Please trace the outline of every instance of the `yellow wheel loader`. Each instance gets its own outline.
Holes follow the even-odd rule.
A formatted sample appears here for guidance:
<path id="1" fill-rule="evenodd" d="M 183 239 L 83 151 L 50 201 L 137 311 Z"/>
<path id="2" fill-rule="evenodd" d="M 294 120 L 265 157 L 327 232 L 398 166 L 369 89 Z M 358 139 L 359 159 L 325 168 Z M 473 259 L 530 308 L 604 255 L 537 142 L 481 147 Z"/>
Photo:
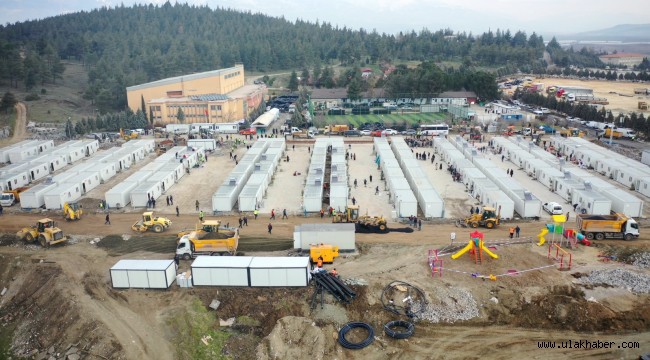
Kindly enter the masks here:
<path id="1" fill-rule="evenodd" d="M 146 212 L 142 214 L 142 219 L 138 221 L 132 225 L 132 230 L 140 232 L 145 232 L 151 230 L 156 233 L 160 233 L 166 230 L 171 226 L 172 222 L 168 218 L 158 217 L 154 217 L 153 212 Z"/>
<path id="2" fill-rule="evenodd" d="M 17 233 L 17 237 L 29 243 L 33 243 L 36 239 L 43 247 L 45 247 L 66 241 L 67 237 L 63 233 L 61 229 L 57 227 L 55 222 L 47 217 L 38 221 L 34 227 L 26 227 Z"/>

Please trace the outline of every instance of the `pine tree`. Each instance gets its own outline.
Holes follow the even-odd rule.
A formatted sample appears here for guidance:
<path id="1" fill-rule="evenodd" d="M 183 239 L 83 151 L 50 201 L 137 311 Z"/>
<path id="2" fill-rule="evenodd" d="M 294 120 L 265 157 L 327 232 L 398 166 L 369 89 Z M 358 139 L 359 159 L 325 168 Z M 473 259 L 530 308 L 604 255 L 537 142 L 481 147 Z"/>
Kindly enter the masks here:
<path id="1" fill-rule="evenodd" d="M 287 88 L 292 92 L 293 92 L 297 91 L 299 83 L 297 77 L 297 73 L 294 71 L 292 71 L 290 79 Z"/>
<path id="2" fill-rule="evenodd" d="M 361 99 L 361 87 L 357 79 L 353 78 L 350 82 L 347 89 L 347 95 L 348 99 L 353 101 Z"/>
<path id="3" fill-rule="evenodd" d="M 147 116 L 146 105 L 145 100 L 142 94 L 141 96 L 141 104 L 140 111 L 141 109 L 143 113 L 146 119 Z"/>

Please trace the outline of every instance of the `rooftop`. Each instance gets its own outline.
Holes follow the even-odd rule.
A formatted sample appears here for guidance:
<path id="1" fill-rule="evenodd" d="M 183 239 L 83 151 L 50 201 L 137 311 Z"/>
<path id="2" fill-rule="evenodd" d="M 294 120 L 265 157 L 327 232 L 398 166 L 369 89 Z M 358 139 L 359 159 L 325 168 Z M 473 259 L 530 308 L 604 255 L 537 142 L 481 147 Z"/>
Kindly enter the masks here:
<path id="1" fill-rule="evenodd" d="M 635 53 L 616 53 L 618 54 L 613 54 L 598 56 L 601 58 L 630 58 L 635 57 L 633 58 L 639 57 L 643 58 L 644 57 L 648 57 L 648 55 L 641 54 Z"/>
<path id="2" fill-rule="evenodd" d="M 127 87 L 127 91 L 141 90 L 142 89 L 164 85 L 168 85 L 177 83 L 199 79 L 212 77 L 221 75 L 226 74 L 238 69 L 243 69 L 243 65 L 236 65 L 236 66 L 229 68 L 215 70 L 211 71 L 185 75 L 163 79 L 143 84 L 136 85 Z"/>
<path id="3" fill-rule="evenodd" d="M 470 91 L 448 91 L 442 93 L 438 95 L 438 98 L 475 98 L 477 97 L 475 93 Z"/>

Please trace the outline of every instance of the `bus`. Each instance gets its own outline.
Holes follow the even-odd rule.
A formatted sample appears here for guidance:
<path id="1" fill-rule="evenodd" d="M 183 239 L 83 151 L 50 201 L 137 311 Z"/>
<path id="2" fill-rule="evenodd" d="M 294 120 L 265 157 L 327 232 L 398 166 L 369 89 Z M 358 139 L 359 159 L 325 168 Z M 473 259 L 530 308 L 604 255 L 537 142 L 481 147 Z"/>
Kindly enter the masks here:
<path id="1" fill-rule="evenodd" d="M 420 135 L 446 136 L 449 134 L 449 126 L 446 124 L 427 124 L 423 125 L 420 125 Z"/>

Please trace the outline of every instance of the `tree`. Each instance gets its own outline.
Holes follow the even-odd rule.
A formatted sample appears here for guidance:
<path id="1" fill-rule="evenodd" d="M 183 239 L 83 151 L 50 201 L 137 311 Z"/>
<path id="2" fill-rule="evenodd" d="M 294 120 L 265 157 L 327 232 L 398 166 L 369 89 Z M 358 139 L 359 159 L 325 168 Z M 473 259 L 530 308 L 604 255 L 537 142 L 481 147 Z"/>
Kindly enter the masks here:
<path id="1" fill-rule="evenodd" d="M 308 84 L 309 76 L 309 70 L 306 68 L 305 67 L 302 71 L 301 78 L 301 85 L 305 86 Z"/>
<path id="2" fill-rule="evenodd" d="M 347 89 L 347 95 L 348 99 L 353 101 L 362 99 L 361 98 L 361 87 L 357 79 L 353 78 L 350 82 Z"/>
<path id="3" fill-rule="evenodd" d="M 182 109 L 182 108 L 179 107 L 177 114 L 177 119 L 179 123 L 183 124 L 185 120 L 185 115 Z"/>
<path id="4" fill-rule="evenodd" d="M 145 119 L 147 115 L 146 106 L 145 100 L 143 95 L 141 95 L 141 105 L 140 109 L 144 113 Z"/>
<path id="5" fill-rule="evenodd" d="M 69 117 L 68 119 L 65 126 L 65 131 L 66 137 L 67 139 L 71 139 L 73 138 L 75 134 L 75 130 Z"/>
<path id="6" fill-rule="evenodd" d="M 0 101 L 0 110 L 5 110 L 7 114 L 8 114 L 13 107 L 14 107 L 17 102 L 17 101 L 14 94 L 10 92 L 6 92 Z"/>
<path id="7" fill-rule="evenodd" d="M 297 91 L 299 83 L 298 81 L 297 74 L 295 71 L 292 71 L 288 85 L 288 89 L 292 92 L 293 92 Z"/>

